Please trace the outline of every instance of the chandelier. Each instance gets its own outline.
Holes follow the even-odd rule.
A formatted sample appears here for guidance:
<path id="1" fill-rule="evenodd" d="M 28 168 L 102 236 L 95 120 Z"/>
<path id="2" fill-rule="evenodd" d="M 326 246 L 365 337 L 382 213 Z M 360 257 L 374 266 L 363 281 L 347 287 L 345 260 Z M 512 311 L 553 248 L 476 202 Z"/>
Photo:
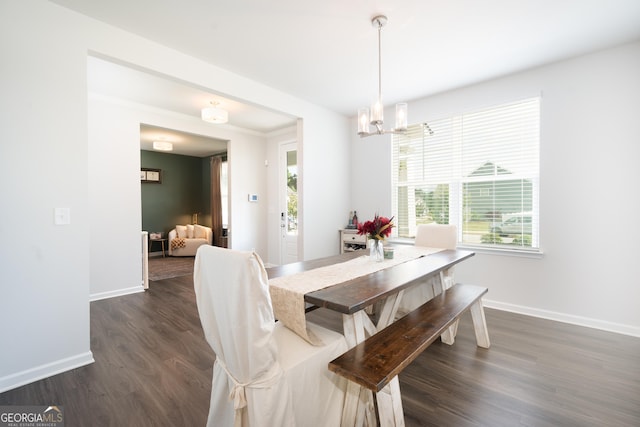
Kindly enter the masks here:
<path id="1" fill-rule="evenodd" d="M 362 108 L 358 110 L 358 135 L 361 137 L 367 137 L 372 135 L 393 134 L 402 134 L 406 132 L 407 128 L 407 103 L 396 103 L 396 107 L 395 128 L 388 130 L 383 129 L 383 114 L 384 108 L 382 103 L 381 76 L 381 32 L 382 28 L 387 22 L 387 17 L 383 15 L 379 15 L 374 17 L 371 22 L 373 27 L 377 27 L 378 33 L 378 96 L 371 108 Z"/>

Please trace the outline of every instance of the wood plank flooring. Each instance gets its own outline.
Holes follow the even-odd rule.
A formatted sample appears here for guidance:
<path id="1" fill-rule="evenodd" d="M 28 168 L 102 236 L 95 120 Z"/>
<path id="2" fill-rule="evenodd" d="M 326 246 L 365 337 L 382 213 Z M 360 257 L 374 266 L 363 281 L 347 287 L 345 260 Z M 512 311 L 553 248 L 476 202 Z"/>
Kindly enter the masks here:
<path id="1" fill-rule="evenodd" d="M 640 339 L 495 310 L 485 309 L 492 345 L 490 349 L 477 348 L 469 314 L 462 317 L 455 345 L 448 346 L 436 341 L 400 374 L 406 426 L 640 426 Z M 91 302 L 91 346 L 96 363 L 0 394 L 0 405 L 64 405 L 67 426 L 204 426 L 207 417 L 212 367 L 215 356 L 204 339 L 196 309 L 191 275 L 154 282 L 149 292 Z M 336 329 L 341 329 L 341 317 L 321 309 L 308 314 L 317 322 Z"/>

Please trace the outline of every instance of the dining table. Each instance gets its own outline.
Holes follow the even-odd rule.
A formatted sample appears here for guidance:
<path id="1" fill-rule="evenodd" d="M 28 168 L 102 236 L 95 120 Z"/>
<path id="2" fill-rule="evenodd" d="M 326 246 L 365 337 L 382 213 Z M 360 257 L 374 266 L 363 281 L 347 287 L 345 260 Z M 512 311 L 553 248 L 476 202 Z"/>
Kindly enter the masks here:
<path id="1" fill-rule="evenodd" d="M 445 280 L 445 275 L 455 265 L 475 255 L 473 251 L 457 249 L 422 248 L 406 245 L 395 245 L 395 260 L 387 260 L 377 263 L 369 259 L 367 251 L 357 251 L 267 268 L 275 318 L 313 344 L 313 336 L 305 336 L 304 315 L 310 308 L 322 307 L 342 314 L 343 333 L 350 349 L 395 321 L 405 290 L 415 286 L 433 286 L 433 295 L 442 292 L 449 281 Z M 352 382 L 348 382 L 342 421 L 342 426 L 376 425 L 372 393 Z M 452 343 L 456 331 L 452 328 L 442 335 L 443 342 Z M 397 381 L 391 387 L 399 387 Z"/>

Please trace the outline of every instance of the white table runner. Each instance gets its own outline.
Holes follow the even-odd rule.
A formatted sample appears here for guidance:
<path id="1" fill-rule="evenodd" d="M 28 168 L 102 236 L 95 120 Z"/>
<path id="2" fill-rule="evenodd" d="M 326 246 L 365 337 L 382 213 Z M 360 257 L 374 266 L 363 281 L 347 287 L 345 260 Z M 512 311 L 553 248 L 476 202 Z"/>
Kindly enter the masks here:
<path id="1" fill-rule="evenodd" d="M 296 333 L 312 344 L 319 344 L 319 340 L 306 328 L 305 307 L 304 295 L 308 293 L 373 273 L 420 257 L 429 255 L 444 250 L 437 248 L 406 246 L 395 246 L 394 259 L 386 259 L 381 262 L 370 261 L 368 254 L 345 262 L 317 268 L 292 275 L 279 277 L 269 280 L 269 286 L 275 318 Z"/>

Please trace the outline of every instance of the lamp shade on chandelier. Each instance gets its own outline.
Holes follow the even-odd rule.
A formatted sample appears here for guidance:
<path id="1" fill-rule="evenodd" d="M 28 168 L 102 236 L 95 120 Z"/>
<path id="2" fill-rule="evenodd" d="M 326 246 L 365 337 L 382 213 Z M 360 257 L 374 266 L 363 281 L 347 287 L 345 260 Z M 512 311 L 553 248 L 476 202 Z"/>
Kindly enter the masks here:
<path id="1" fill-rule="evenodd" d="M 387 17 L 383 15 L 379 15 L 374 17 L 371 22 L 378 32 L 378 95 L 371 108 L 362 108 L 358 110 L 358 134 L 361 138 L 373 135 L 380 135 L 389 133 L 400 134 L 405 133 L 407 129 L 407 117 L 408 109 L 406 103 L 400 103 L 396 104 L 395 127 L 389 130 L 383 129 L 384 117 L 384 107 L 382 101 L 382 94 L 381 71 L 382 67 L 381 52 L 381 32 L 382 28 L 387 22 Z"/>
<path id="2" fill-rule="evenodd" d="M 208 122 L 212 123 L 219 124 L 227 123 L 228 119 L 228 113 L 227 111 L 217 107 L 218 102 L 211 102 L 211 106 L 206 107 L 201 110 L 201 116 L 202 120 Z"/>

